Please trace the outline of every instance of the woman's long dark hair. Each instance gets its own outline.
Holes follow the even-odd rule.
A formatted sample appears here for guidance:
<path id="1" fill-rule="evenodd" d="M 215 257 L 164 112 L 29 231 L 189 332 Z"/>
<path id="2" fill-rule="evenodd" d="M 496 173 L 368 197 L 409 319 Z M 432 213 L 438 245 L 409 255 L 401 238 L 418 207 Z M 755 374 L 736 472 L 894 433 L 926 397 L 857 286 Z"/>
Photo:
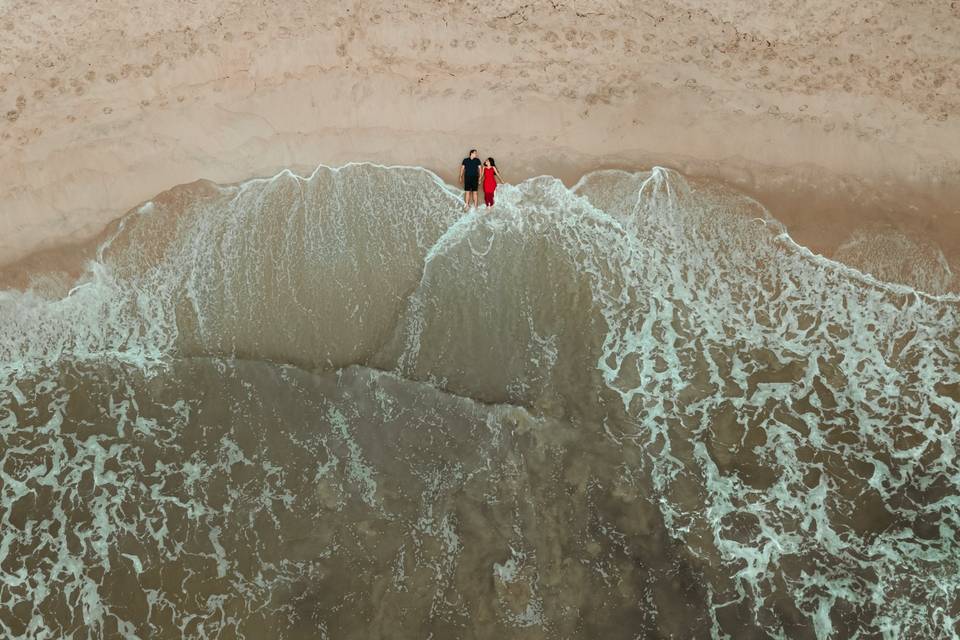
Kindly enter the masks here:
<path id="1" fill-rule="evenodd" d="M 488 157 L 487 160 L 490 164 L 491 167 L 496 167 L 495 161 L 493 157 Z"/>

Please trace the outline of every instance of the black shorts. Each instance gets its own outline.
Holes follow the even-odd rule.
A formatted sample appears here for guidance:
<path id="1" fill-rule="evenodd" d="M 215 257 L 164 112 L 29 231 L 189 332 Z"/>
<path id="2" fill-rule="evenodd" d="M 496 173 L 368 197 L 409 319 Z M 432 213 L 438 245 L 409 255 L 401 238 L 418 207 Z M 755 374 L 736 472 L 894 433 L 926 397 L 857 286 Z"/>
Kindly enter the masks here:
<path id="1" fill-rule="evenodd" d="M 464 181 L 464 191 L 478 191 L 479 176 L 465 176 Z"/>

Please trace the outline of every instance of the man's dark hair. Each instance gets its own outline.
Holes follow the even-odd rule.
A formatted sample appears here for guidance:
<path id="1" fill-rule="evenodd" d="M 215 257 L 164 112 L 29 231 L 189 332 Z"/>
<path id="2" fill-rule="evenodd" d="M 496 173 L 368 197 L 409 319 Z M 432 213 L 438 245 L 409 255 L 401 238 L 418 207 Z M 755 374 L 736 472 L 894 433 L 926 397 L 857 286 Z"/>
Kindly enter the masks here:
<path id="1" fill-rule="evenodd" d="M 476 149 L 472 149 L 468 152 L 468 156 L 472 154 L 478 153 Z"/>

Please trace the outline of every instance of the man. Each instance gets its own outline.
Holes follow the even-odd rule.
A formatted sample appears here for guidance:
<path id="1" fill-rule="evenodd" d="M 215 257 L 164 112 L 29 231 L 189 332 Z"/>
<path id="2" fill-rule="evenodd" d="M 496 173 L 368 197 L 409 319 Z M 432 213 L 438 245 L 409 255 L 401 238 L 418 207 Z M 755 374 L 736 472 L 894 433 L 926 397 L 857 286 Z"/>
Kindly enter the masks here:
<path id="1" fill-rule="evenodd" d="M 471 149 L 467 158 L 464 158 L 461 165 L 459 180 L 463 186 L 465 191 L 464 196 L 464 210 L 468 209 L 470 205 L 471 195 L 472 195 L 473 206 L 479 207 L 478 188 L 481 163 L 476 149 Z"/>

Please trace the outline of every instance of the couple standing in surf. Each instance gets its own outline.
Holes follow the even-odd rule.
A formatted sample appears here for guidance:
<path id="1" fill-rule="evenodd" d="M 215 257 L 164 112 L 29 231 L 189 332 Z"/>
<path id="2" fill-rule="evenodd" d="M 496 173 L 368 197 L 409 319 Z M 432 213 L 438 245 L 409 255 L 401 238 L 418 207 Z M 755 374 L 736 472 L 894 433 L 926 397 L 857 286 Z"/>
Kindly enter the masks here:
<path id="1" fill-rule="evenodd" d="M 471 149 L 467 157 L 462 160 L 459 179 L 464 188 L 464 210 L 469 208 L 472 193 L 473 206 L 479 207 L 478 192 L 478 187 L 480 183 L 482 167 L 482 182 L 484 193 L 484 200 L 487 207 L 494 206 L 494 193 L 498 182 L 503 182 L 500 173 L 496 167 L 494 158 L 489 157 L 481 164 L 477 150 Z"/>

